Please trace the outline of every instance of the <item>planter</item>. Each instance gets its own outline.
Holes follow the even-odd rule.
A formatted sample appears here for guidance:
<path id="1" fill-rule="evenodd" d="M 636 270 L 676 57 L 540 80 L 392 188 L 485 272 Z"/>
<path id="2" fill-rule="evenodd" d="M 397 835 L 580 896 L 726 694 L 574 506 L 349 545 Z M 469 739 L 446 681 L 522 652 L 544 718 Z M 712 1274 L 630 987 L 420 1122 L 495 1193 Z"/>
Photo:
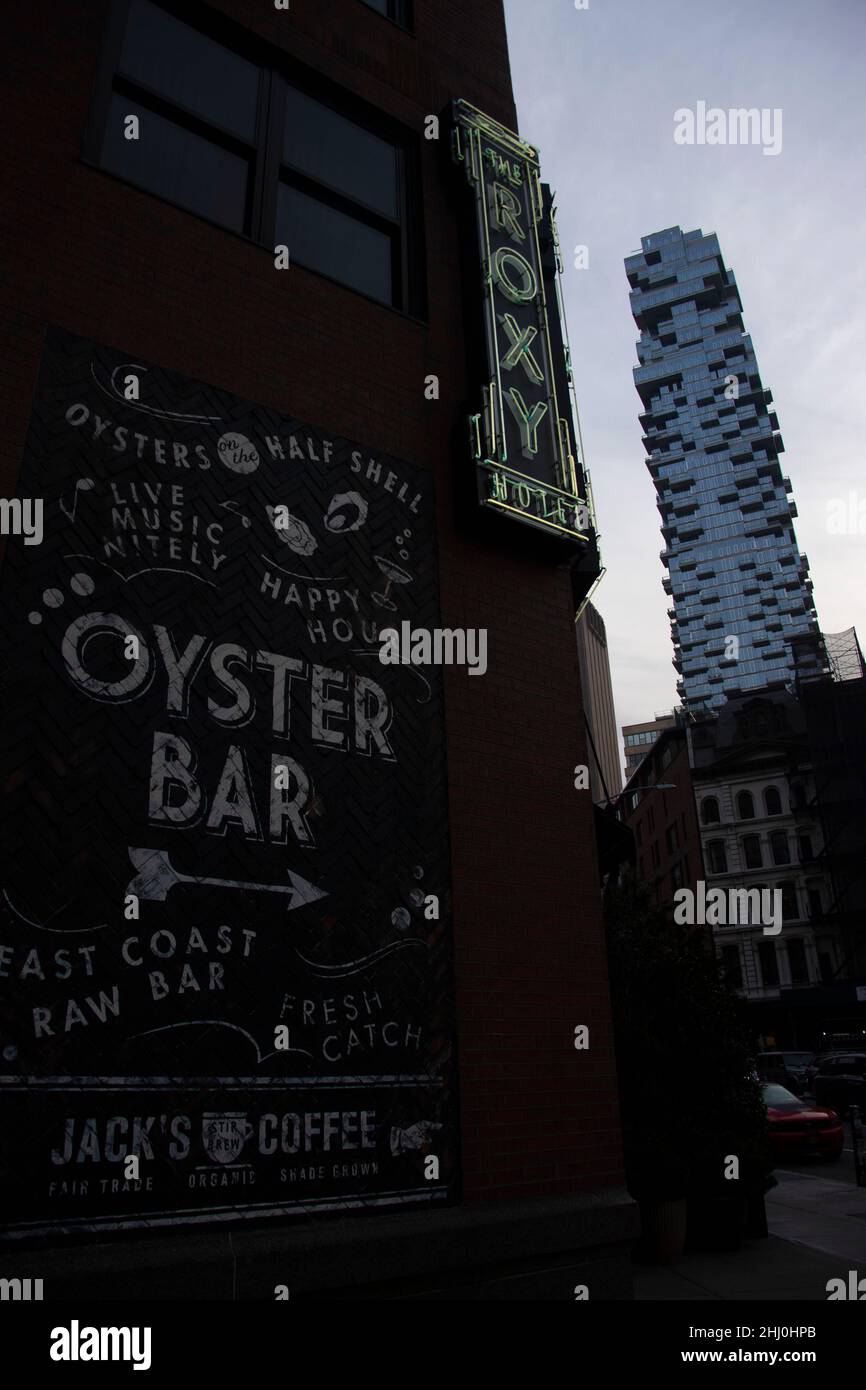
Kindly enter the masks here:
<path id="1" fill-rule="evenodd" d="M 670 1200 L 643 1201 L 640 1205 L 643 1242 L 647 1255 L 659 1263 L 669 1263 L 682 1257 L 685 1246 L 687 1219 L 687 1202 L 685 1198 Z"/>

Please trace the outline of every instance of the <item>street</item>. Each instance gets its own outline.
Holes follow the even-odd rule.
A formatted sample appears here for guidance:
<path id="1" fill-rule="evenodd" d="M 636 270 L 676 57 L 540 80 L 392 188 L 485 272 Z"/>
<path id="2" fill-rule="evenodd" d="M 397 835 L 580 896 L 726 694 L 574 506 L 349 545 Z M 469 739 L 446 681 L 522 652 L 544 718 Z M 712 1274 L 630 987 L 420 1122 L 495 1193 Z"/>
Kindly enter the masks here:
<path id="1" fill-rule="evenodd" d="M 808 1158 L 796 1161 L 786 1157 L 774 1171 L 780 1186 L 788 1179 L 811 1176 L 832 1181 L 849 1186 L 856 1186 L 853 1144 L 850 1120 L 843 1120 L 845 1135 L 843 1151 L 839 1159 L 830 1161 L 820 1159 Z"/>

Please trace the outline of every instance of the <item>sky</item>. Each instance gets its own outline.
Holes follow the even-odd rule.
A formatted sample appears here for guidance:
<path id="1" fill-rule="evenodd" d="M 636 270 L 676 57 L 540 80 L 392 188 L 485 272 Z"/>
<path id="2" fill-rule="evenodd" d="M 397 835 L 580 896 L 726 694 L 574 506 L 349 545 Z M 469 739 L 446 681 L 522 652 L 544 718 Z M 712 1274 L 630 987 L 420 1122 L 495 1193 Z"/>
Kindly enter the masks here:
<path id="1" fill-rule="evenodd" d="M 606 572 L 593 600 L 605 619 L 618 724 L 645 720 L 677 704 L 658 513 L 637 417 L 641 405 L 632 381 L 638 333 L 630 313 L 623 261 L 649 233 L 674 225 L 717 233 L 725 264 L 735 272 L 764 387 L 772 391 L 785 448 L 781 468 L 792 479 L 799 549 L 809 557 L 819 624 L 829 634 L 854 626 L 866 645 L 866 470 L 863 439 L 866 420 L 866 104 L 863 69 L 866 52 L 866 0 L 592 0 L 579 11 L 572 0 L 505 0 L 511 67 L 521 135 L 540 149 L 542 177 L 554 189 L 565 270 L 563 286 L 586 463 L 590 471 Z M 702 101 L 709 107 L 781 109 L 781 151 L 767 156 L 760 146 L 685 145 L 674 142 L 674 112 Z M 575 269 L 574 247 L 588 248 L 588 267 Z"/>

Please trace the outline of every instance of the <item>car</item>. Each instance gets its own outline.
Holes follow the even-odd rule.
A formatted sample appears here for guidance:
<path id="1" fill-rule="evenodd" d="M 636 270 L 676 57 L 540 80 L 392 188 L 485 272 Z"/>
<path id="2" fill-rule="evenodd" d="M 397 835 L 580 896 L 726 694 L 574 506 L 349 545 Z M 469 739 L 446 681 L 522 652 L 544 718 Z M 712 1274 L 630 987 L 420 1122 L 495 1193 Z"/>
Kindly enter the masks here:
<path id="1" fill-rule="evenodd" d="M 839 1158 L 843 1147 L 843 1127 L 839 1115 L 832 1109 L 805 1103 L 785 1087 L 775 1083 L 763 1085 L 763 1096 L 767 1111 L 769 1147 L 774 1160 L 811 1157 L 818 1157 L 830 1160 Z"/>
<path id="2" fill-rule="evenodd" d="M 831 1059 L 859 1051 L 864 1050 L 852 1045 L 847 1047 L 840 1045 L 835 1047 L 824 1047 L 817 1051 L 805 1068 L 810 1088 L 812 1087 L 815 1078 L 825 1062 Z"/>
<path id="3" fill-rule="evenodd" d="M 852 1104 L 857 1104 L 862 1112 L 866 1113 L 866 1052 L 850 1052 L 830 1055 L 821 1062 L 813 1084 L 813 1090 L 816 1104 L 832 1106 L 844 1117 Z"/>
<path id="4" fill-rule="evenodd" d="M 812 1060 L 813 1054 L 808 1051 L 798 1051 L 780 1050 L 759 1053 L 756 1063 L 759 1076 L 768 1081 L 776 1081 L 799 1094 L 809 1089 L 809 1079 L 806 1069 L 808 1063 Z"/>

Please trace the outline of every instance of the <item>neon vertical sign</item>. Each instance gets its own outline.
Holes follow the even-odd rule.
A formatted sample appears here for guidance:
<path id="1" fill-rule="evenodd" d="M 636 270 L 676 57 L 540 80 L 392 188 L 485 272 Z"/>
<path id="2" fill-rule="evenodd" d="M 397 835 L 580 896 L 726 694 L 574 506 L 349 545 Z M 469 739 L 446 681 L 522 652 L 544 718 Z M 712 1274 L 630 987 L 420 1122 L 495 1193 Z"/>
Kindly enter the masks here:
<path id="1" fill-rule="evenodd" d="M 523 522 L 557 539 L 589 542 L 593 528 L 590 498 L 580 495 L 580 481 L 569 396 L 561 383 L 571 379 L 559 324 L 551 322 L 540 233 L 555 238 L 550 210 L 545 211 L 537 150 L 463 100 L 453 102 L 452 154 L 474 192 L 476 225 L 481 272 L 486 359 L 482 377 L 480 410 L 469 416 L 471 453 L 476 465 L 480 505 Z"/>

